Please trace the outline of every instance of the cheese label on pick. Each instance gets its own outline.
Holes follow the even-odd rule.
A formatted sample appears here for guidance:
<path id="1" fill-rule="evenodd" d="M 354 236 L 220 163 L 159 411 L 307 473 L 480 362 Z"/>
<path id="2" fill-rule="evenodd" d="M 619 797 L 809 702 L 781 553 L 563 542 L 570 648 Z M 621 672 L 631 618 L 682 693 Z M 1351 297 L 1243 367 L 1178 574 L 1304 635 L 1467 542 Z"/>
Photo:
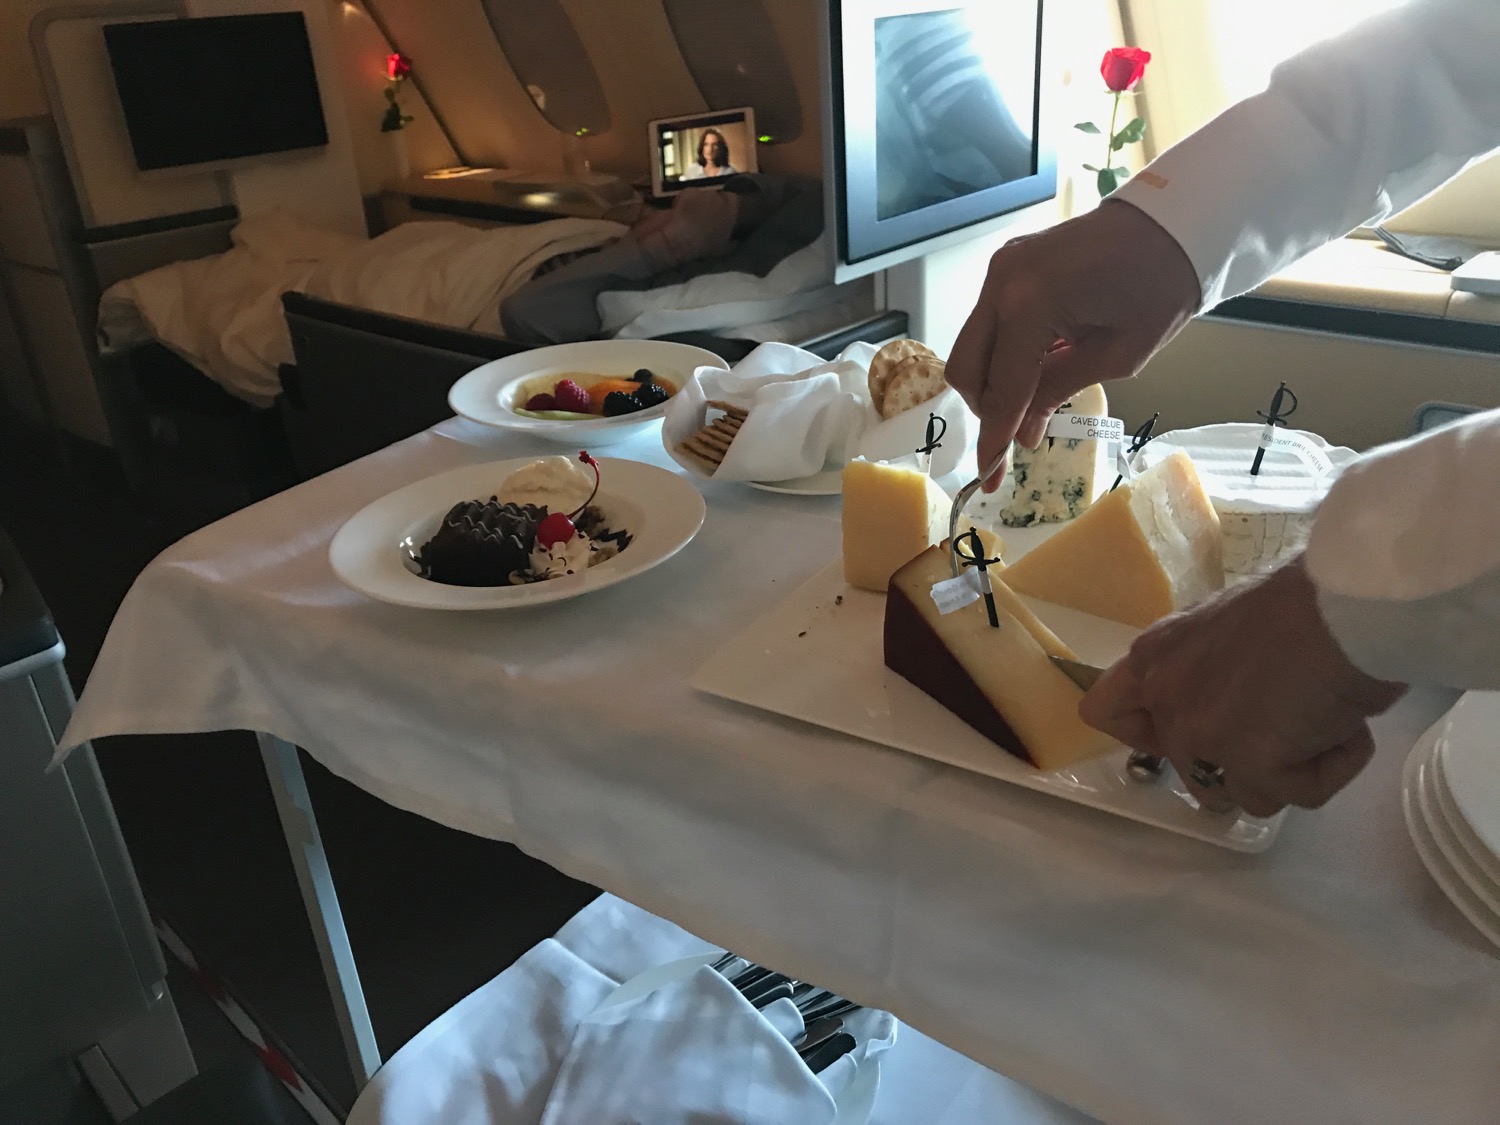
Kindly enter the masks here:
<path id="1" fill-rule="evenodd" d="M 1045 432 L 1047 438 L 1073 440 L 1082 439 L 1121 443 L 1124 437 L 1124 424 L 1122 420 L 1103 416 L 1057 412 L 1052 415 Z"/>
<path id="2" fill-rule="evenodd" d="M 1332 461 L 1320 450 L 1299 435 L 1268 423 L 1262 430 L 1260 449 L 1267 450 L 1274 447 L 1286 450 L 1295 456 L 1320 476 L 1330 473 L 1333 467 Z"/>
<path id="3" fill-rule="evenodd" d="M 983 593 L 977 568 L 965 569 L 958 577 L 936 583 L 931 587 L 930 594 L 940 614 L 946 616 L 980 599 Z"/>

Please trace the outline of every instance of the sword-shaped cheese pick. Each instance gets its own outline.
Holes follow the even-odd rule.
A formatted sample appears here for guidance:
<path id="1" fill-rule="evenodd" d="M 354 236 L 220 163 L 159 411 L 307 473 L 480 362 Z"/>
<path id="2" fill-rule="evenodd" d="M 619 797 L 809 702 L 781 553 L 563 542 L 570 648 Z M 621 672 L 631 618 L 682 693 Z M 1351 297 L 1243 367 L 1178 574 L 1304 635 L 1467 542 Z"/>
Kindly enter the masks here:
<path id="1" fill-rule="evenodd" d="M 1159 412 L 1154 412 L 1150 418 L 1134 431 L 1131 441 L 1126 451 L 1127 460 L 1147 444 L 1153 435 L 1154 427 L 1159 418 Z M 1123 482 L 1123 473 L 1119 473 L 1108 491 L 1113 491 Z"/>
<path id="2" fill-rule="evenodd" d="M 1258 475 L 1265 454 L 1273 438 L 1274 427 L 1280 424 L 1296 410 L 1298 405 L 1297 397 L 1283 380 L 1274 395 L 1268 411 L 1257 411 L 1258 416 L 1266 420 L 1266 424 L 1250 470 L 1250 475 Z M 1292 404 L 1290 409 L 1282 410 L 1283 399 L 1287 397 L 1291 399 Z"/>
<path id="3" fill-rule="evenodd" d="M 951 508 L 948 526 L 948 539 L 950 554 L 950 565 L 953 577 L 958 577 L 962 570 L 957 553 L 956 541 L 958 525 L 969 502 L 985 481 L 1000 471 L 1006 460 L 1006 452 L 1002 452 L 991 464 L 983 469 L 978 477 L 968 483 L 956 495 Z"/>
<path id="4" fill-rule="evenodd" d="M 994 599 L 993 590 L 988 577 L 987 568 L 1000 562 L 999 556 L 992 559 L 984 557 L 984 547 L 983 542 L 977 530 L 972 528 L 955 542 L 954 549 L 958 553 L 961 566 L 972 566 L 978 569 L 980 590 L 984 599 L 991 627 L 1000 628 L 1000 623 Z M 969 550 L 963 550 L 966 544 Z"/>
<path id="5" fill-rule="evenodd" d="M 940 447 L 948 426 L 947 419 L 935 413 L 930 413 L 926 426 L 924 445 L 915 450 L 917 456 L 919 469 L 925 475 L 931 476 L 932 454 Z"/>

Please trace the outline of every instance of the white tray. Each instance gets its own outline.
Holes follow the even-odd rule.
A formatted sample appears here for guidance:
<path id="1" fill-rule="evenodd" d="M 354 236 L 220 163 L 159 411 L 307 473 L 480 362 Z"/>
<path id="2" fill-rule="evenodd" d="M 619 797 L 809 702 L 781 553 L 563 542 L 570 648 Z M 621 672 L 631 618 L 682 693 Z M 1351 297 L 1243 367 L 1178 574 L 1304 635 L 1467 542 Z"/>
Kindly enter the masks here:
<path id="1" fill-rule="evenodd" d="M 868 740 L 1241 852 L 1262 852 L 1274 841 L 1285 813 L 1269 819 L 1207 813 L 1199 809 L 1171 769 L 1156 783 L 1135 782 L 1125 773 L 1125 749 L 1064 771 L 1042 772 L 1010 755 L 886 666 L 883 661 L 884 596 L 846 585 L 839 560 L 815 575 L 770 612 L 722 647 L 697 670 L 690 683 L 697 690 Z M 1136 630 L 1033 599 L 1025 599 L 1038 616 L 1087 662 L 1106 665 L 1124 652 Z"/>

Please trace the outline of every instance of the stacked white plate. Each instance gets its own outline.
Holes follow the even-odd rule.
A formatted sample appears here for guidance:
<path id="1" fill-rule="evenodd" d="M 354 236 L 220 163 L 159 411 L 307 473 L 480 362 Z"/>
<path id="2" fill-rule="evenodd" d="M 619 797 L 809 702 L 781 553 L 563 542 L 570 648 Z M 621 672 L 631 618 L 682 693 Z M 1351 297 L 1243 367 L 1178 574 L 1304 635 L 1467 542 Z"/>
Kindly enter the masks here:
<path id="1" fill-rule="evenodd" d="M 1493 943 L 1500 947 L 1500 693 L 1470 692 L 1415 744 L 1404 770 L 1402 798 L 1407 825 L 1416 850 L 1433 877 L 1459 910 Z"/>

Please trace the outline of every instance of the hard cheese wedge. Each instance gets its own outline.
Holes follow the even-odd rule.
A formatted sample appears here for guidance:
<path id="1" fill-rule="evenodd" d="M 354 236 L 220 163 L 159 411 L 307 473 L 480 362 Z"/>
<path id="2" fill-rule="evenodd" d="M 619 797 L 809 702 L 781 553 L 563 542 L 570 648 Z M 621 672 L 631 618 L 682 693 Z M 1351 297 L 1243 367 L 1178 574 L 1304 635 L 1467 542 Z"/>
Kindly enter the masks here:
<path id="1" fill-rule="evenodd" d="M 1179 451 L 1141 476 L 1102 497 L 1073 522 L 1006 569 L 1006 582 L 1017 592 L 1142 628 L 1171 612 L 1197 602 L 1225 584 L 1219 519 L 1187 455 Z"/>
<path id="2" fill-rule="evenodd" d="M 1007 751 L 1043 770 L 1054 770 L 1106 752 L 1117 744 L 1108 736 L 1085 725 L 1076 713 L 1082 691 L 1050 662 L 1049 655 L 1077 658 L 997 577 L 992 580 L 1000 628 L 991 626 L 983 600 L 942 616 L 930 594 L 933 584 L 951 577 L 946 547 L 932 547 L 897 570 L 890 581 L 884 624 L 885 664 Z"/>
<path id="3" fill-rule="evenodd" d="M 1000 518 L 1005 525 L 1019 527 L 1070 520 L 1082 514 L 1113 483 L 1115 472 L 1110 443 L 1088 438 L 1045 437 L 1035 451 L 1016 445 L 1012 453 L 1011 479 L 1014 491 Z M 1059 413 L 1099 417 L 1108 416 L 1107 399 L 1102 385 L 1096 384 L 1080 391 Z"/>
<path id="4" fill-rule="evenodd" d="M 856 587 L 884 593 L 894 571 L 947 535 L 952 498 L 925 474 L 913 468 L 855 459 L 846 465 L 842 477 L 843 506 L 842 513 L 843 560 L 845 580 Z M 1000 555 L 1000 540 L 987 531 L 980 532 L 991 558 Z"/>

